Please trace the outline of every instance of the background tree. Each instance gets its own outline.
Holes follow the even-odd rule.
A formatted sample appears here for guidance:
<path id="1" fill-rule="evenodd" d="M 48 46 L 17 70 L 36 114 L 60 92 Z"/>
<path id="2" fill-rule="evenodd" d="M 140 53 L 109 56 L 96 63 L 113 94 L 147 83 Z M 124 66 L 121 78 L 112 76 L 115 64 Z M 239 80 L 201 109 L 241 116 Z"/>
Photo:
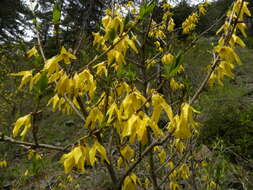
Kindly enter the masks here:
<path id="1" fill-rule="evenodd" d="M 9 0 L 2 0 L 0 3 L 0 43 L 4 43 L 11 41 L 23 40 L 24 38 L 27 34 L 24 33 L 25 30 L 29 30 L 31 25 L 27 20 L 31 19 L 31 13 L 27 7 L 21 2 L 23 1 Z"/>

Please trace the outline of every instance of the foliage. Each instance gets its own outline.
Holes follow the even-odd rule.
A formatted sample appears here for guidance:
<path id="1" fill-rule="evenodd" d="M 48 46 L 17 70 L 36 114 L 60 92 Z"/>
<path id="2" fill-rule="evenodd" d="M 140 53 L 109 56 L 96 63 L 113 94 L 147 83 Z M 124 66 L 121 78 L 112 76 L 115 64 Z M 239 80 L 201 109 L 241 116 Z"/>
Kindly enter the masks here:
<path id="1" fill-rule="evenodd" d="M 95 168 L 101 169 L 106 168 L 107 174 L 111 177 L 109 187 L 113 189 L 123 189 L 152 188 L 157 190 L 167 188 L 177 190 L 182 185 L 189 189 L 214 189 L 223 188 L 221 183 L 228 167 L 222 154 L 217 153 L 222 159 L 215 164 L 214 172 L 206 166 L 213 163 L 212 157 L 204 159 L 202 155 L 203 150 L 199 150 L 196 142 L 199 132 L 200 124 L 196 118 L 202 113 L 196 108 L 201 106 L 197 103 L 199 96 L 207 86 L 224 85 L 224 78 L 234 78 L 233 70 L 237 64 L 242 64 L 241 60 L 236 51 L 237 46 L 246 47 L 240 36 L 247 37 L 245 24 L 240 21 L 246 16 L 252 16 L 247 7 L 248 3 L 242 0 L 234 2 L 228 11 L 224 23 L 217 32 L 219 39 L 212 47 L 213 57 L 203 80 L 195 86 L 189 78 L 186 69 L 187 52 L 192 48 L 191 44 L 185 48 L 179 48 L 172 11 L 172 4 L 162 3 L 163 14 L 162 19 L 159 23 L 153 19 L 152 14 L 157 6 L 156 1 L 150 1 L 139 6 L 131 2 L 105 10 L 104 15 L 101 20 L 101 27 L 92 33 L 94 39 L 92 44 L 97 54 L 84 65 L 77 53 L 80 49 L 79 41 L 75 49 L 67 48 L 72 46 L 67 42 L 57 50 L 57 54 L 49 57 L 45 52 L 40 35 L 39 19 L 35 16 L 40 12 L 35 7 L 33 11 L 37 42 L 25 55 L 32 61 L 40 60 L 36 66 L 9 75 L 22 78 L 18 89 L 26 91 L 34 96 L 34 106 L 17 117 L 12 130 L 12 138 L 1 132 L 0 141 L 22 145 L 29 149 L 28 158 L 31 162 L 31 167 L 24 176 L 39 176 L 44 163 L 39 149 L 56 150 L 62 152 L 60 160 L 66 174 L 78 173 L 85 176 L 91 170 Z M 81 132 L 73 130 L 66 146 L 43 144 L 39 122 L 41 115 L 46 109 L 45 105 L 52 107 L 52 111 L 61 113 L 65 115 L 75 115 L 79 117 L 79 122 L 83 127 Z M 198 4 L 198 8 L 188 15 L 181 24 L 183 34 L 191 35 L 195 29 L 201 16 L 205 15 L 208 2 Z M 52 16 L 57 38 L 62 13 L 60 9 L 66 6 L 55 4 Z M 58 187 L 63 189 L 69 187 L 64 183 L 59 183 Z M 67 182 L 73 181 L 70 176 Z M 77 183 L 73 188 L 79 188 Z M 75 122 L 70 123 L 75 127 Z M 21 141 L 15 140 L 21 137 Z"/>
<path id="2" fill-rule="evenodd" d="M 253 143 L 251 126 L 253 117 L 252 116 L 252 109 L 251 105 L 247 105 L 245 101 L 247 94 L 248 93 L 241 89 L 232 90 L 228 91 L 228 89 L 234 89 L 234 86 L 233 86 L 222 89 L 218 88 L 211 91 L 207 98 L 203 99 L 204 104 L 206 112 L 206 114 L 204 114 L 205 120 L 203 124 L 205 130 L 202 131 L 202 137 L 205 144 L 210 144 L 214 142 L 218 138 L 223 140 L 223 144 L 232 152 L 228 153 L 227 154 L 234 158 L 234 153 L 239 154 L 246 158 L 252 158 L 253 155 L 252 148 Z M 215 96 L 219 91 L 220 97 Z M 208 108 L 207 104 L 212 105 Z M 223 104 L 220 103 L 223 102 Z M 230 111 L 233 110 L 233 112 Z"/>

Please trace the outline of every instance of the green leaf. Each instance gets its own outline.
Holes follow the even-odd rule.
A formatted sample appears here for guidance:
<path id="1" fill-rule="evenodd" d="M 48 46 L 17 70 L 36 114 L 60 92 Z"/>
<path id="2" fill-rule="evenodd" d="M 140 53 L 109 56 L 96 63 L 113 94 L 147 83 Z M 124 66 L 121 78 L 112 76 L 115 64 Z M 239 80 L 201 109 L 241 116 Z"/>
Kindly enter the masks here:
<path id="1" fill-rule="evenodd" d="M 166 65 L 164 65 L 164 75 L 166 78 L 170 78 L 174 76 L 178 71 L 183 62 L 183 53 L 181 50 L 177 55 L 174 61 L 173 62 L 173 63 Z"/>
<path id="2" fill-rule="evenodd" d="M 36 67 L 39 67 L 43 65 L 43 61 L 41 57 L 40 56 L 36 56 L 34 60 L 34 63 Z"/>
<path id="3" fill-rule="evenodd" d="M 126 78 L 130 81 L 135 81 L 137 77 L 137 75 L 135 71 L 136 69 L 131 67 L 129 64 L 128 67 L 121 67 L 117 73 L 117 76 L 120 78 Z"/>
<path id="4" fill-rule="evenodd" d="M 48 79 L 46 73 L 43 73 L 38 81 L 35 86 L 35 87 L 41 94 L 48 86 Z"/>
<path id="5" fill-rule="evenodd" d="M 108 36 L 109 39 L 112 43 L 114 39 L 115 39 L 117 35 L 117 33 L 115 29 L 113 29 L 109 31 Z"/>
<path id="6" fill-rule="evenodd" d="M 146 3 L 145 4 L 141 6 L 139 15 L 140 19 L 142 19 L 147 16 L 151 13 L 152 13 L 152 12 L 156 5 L 155 1 L 153 0 L 153 1 Z"/>
<path id="7" fill-rule="evenodd" d="M 130 19 L 130 13 L 128 13 L 125 18 L 124 21 L 123 27 L 124 26 L 125 27 L 124 30 L 126 30 L 128 26 Z"/>
<path id="8" fill-rule="evenodd" d="M 53 24 L 59 24 L 60 19 L 61 15 L 61 10 L 60 5 L 56 3 L 53 8 Z"/>

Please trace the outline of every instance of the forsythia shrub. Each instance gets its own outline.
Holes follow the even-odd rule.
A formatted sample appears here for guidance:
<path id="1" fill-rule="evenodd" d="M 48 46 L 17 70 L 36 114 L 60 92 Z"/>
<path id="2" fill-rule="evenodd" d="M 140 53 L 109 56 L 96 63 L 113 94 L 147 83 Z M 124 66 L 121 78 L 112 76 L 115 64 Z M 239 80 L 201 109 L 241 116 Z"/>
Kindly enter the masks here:
<path id="1" fill-rule="evenodd" d="M 241 64 L 241 60 L 234 50 L 237 45 L 245 47 L 241 34 L 246 38 L 246 26 L 243 21 L 245 15 L 251 16 L 246 1 L 237 0 L 227 13 L 224 25 L 216 33 L 220 37 L 213 49 L 213 60 L 208 69 L 206 76 L 195 93 L 187 97 L 181 95 L 188 87 L 183 79 L 184 73 L 184 64 L 183 57 L 188 49 L 178 51 L 171 38 L 175 37 L 175 25 L 173 20 L 172 5 L 166 3 L 162 4 L 163 16 L 161 22 L 157 24 L 153 19 L 152 14 L 156 5 L 153 1 L 139 7 L 131 1 L 124 6 L 116 6 L 111 10 L 106 10 L 101 22 L 101 30 L 93 33 L 94 39 L 93 44 L 100 53 L 93 58 L 89 63 L 76 70 L 70 69 L 78 58 L 74 52 L 62 47 L 58 55 L 49 58 L 45 57 L 42 46 L 38 44 L 27 52 L 28 57 L 40 56 L 44 57 L 44 66 L 39 70 L 31 69 L 10 75 L 22 77 L 19 89 L 24 88 L 28 84 L 31 91 L 45 80 L 47 86 L 54 90 L 54 94 L 48 102 L 47 106 L 52 106 L 52 110 L 61 112 L 65 114 L 77 114 L 83 122 L 83 126 L 89 131 L 71 146 L 64 148 L 42 145 L 38 141 L 34 123 L 37 113 L 39 109 L 17 119 L 13 129 L 13 137 L 22 136 L 23 141 L 27 133 L 32 132 L 34 139 L 33 149 L 46 148 L 57 149 L 68 152 L 63 154 L 60 160 L 64 167 L 64 172 L 69 173 L 75 168 L 79 171 L 85 173 L 85 165 L 93 166 L 99 163 L 107 168 L 111 179 L 112 189 L 132 190 L 141 187 L 159 189 L 169 188 L 173 190 L 180 189 L 183 184 L 200 189 L 205 187 L 209 189 L 216 189 L 219 184 L 208 177 L 203 167 L 194 157 L 195 145 L 195 138 L 197 137 L 200 125 L 197 121 L 196 115 L 202 114 L 193 106 L 204 88 L 208 83 L 211 87 L 216 84 L 223 85 L 224 76 L 234 78 L 233 70 L 236 64 Z M 197 10 L 188 17 L 182 24 L 182 33 L 190 35 L 195 28 L 200 17 L 206 13 L 207 2 L 200 4 Z M 194 170 L 203 170 L 203 177 L 197 179 Z M 165 121 L 165 126 L 160 125 L 161 120 Z M 155 45 L 149 47 L 151 43 Z M 3 135 L 2 140 L 6 139 Z"/>

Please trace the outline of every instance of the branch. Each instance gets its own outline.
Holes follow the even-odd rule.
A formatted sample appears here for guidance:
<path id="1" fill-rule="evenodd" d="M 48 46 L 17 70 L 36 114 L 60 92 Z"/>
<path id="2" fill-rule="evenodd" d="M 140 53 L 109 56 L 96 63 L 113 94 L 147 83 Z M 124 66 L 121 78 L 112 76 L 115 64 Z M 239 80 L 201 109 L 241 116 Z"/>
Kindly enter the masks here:
<path id="1" fill-rule="evenodd" d="M 192 105 L 197 99 L 205 87 L 208 82 L 209 79 L 211 75 L 217 66 L 219 62 L 219 57 L 215 52 L 214 54 L 214 58 L 213 65 L 212 65 L 210 70 L 207 74 L 197 91 L 195 92 L 194 96 L 190 99 L 189 104 Z M 238 22 L 239 16 L 241 12 L 243 5 L 243 4 L 245 0 L 242 0 L 242 2 L 240 8 L 239 13 L 235 21 L 232 29 L 230 33 L 228 32 L 226 32 L 225 37 L 224 36 L 225 41 L 224 45 L 227 45 L 229 42 L 236 28 L 236 26 Z M 230 17 L 229 21 L 229 25 L 231 25 L 233 16 L 234 15 L 234 11 L 233 11 Z"/>
<path id="2" fill-rule="evenodd" d="M 0 142 L 4 142 L 13 144 L 17 144 L 22 145 L 29 146 L 33 148 L 41 148 L 53 150 L 62 151 L 66 151 L 64 147 L 60 147 L 52 145 L 46 144 L 39 144 L 22 141 L 19 141 L 12 138 L 8 136 L 2 135 L 0 137 Z"/>
<path id="3" fill-rule="evenodd" d="M 64 98 L 71 107 L 81 119 L 85 122 L 85 119 L 81 112 L 77 109 L 71 101 L 67 96 L 65 92 L 64 97 Z"/>
<path id="4" fill-rule="evenodd" d="M 161 183 L 159 184 L 159 188 L 160 187 L 166 182 L 170 175 L 174 172 L 177 167 L 179 167 L 182 162 L 183 162 L 187 155 L 188 151 L 186 152 L 185 153 L 176 165 L 163 179 Z"/>
<path id="5" fill-rule="evenodd" d="M 94 63 L 109 52 L 111 50 L 125 38 L 128 34 L 140 21 L 141 20 L 137 20 L 137 21 L 133 26 L 128 29 L 128 31 L 121 36 L 120 35 L 120 39 L 117 42 L 113 44 L 105 51 L 98 56 L 96 56 L 86 65 L 79 70 L 80 72 L 84 69 L 88 67 Z"/>
<path id="6" fill-rule="evenodd" d="M 46 62 L 46 59 L 44 51 L 42 47 L 42 45 L 40 37 L 39 32 L 37 28 L 37 20 L 36 22 L 35 29 L 37 37 L 37 41 L 39 48 L 41 54 L 44 62 Z M 36 20 L 36 17 L 34 13 L 35 18 Z"/>
<path id="7" fill-rule="evenodd" d="M 189 103 L 190 105 L 194 104 L 194 103 L 197 99 L 205 87 L 208 82 L 209 79 L 211 75 L 215 69 L 219 62 L 219 56 L 215 54 L 214 55 L 214 61 L 212 66 L 211 67 L 211 68 L 202 82 L 200 86 L 197 90 L 194 95 L 190 100 Z"/>
<path id="8" fill-rule="evenodd" d="M 124 181 L 124 180 L 135 168 L 143 159 L 155 146 L 158 146 L 163 144 L 168 141 L 168 140 L 172 135 L 174 131 L 173 131 L 169 133 L 162 139 L 159 139 L 154 142 L 147 147 L 146 149 L 137 160 L 136 162 L 131 165 L 128 169 L 122 176 L 119 182 L 118 189 L 120 189 Z"/>
<path id="9" fill-rule="evenodd" d="M 156 190 L 160 190 L 160 189 L 157 182 L 157 177 L 155 171 L 155 166 L 153 154 L 153 149 L 154 148 L 150 149 L 149 154 L 149 167 L 150 165 L 149 171 L 152 181 L 154 189 Z M 151 141 L 150 128 L 148 131 L 148 137 L 149 141 Z"/>
<path id="10" fill-rule="evenodd" d="M 225 13 L 223 16 L 222 16 L 208 28 L 199 35 L 198 36 L 196 39 L 192 40 L 190 44 L 183 50 L 184 55 L 185 54 L 191 49 L 194 44 L 198 41 L 208 32 L 223 19 L 226 15 Z"/>

